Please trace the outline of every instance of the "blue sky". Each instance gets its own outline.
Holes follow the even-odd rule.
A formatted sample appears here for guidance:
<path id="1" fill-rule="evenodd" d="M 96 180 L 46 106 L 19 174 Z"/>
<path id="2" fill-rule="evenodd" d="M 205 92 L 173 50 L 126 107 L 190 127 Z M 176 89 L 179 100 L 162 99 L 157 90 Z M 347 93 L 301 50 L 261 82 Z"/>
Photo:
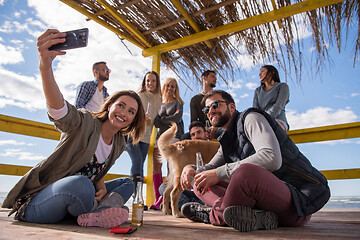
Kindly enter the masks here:
<path id="1" fill-rule="evenodd" d="M 92 79 L 91 67 L 94 62 L 104 60 L 112 70 L 110 78 L 106 85 L 111 93 L 123 89 L 137 90 L 145 72 L 151 68 L 151 58 L 143 58 L 140 50 L 127 41 L 123 43 L 111 32 L 93 21 L 86 21 L 84 16 L 57 0 L 0 0 L 0 114 L 23 118 L 50 124 L 46 114 L 44 97 L 39 77 L 36 38 L 48 28 L 56 28 L 62 31 L 66 31 L 85 27 L 89 28 L 90 35 L 88 47 L 69 51 L 66 56 L 58 57 L 54 63 L 54 74 L 66 100 L 74 103 L 75 89 L 80 82 Z M 304 72 L 300 83 L 291 75 L 287 77 L 290 90 L 290 102 L 286 108 L 291 129 L 296 129 L 360 121 L 360 77 L 359 58 L 354 62 L 357 66 L 353 67 L 354 47 L 355 37 L 358 26 L 350 28 L 347 39 L 343 39 L 343 47 L 340 55 L 335 47 L 330 47 L 331 64 L 327 63 L 319 74 L 315 74 L 315 61 L 308 30 L 304 30 L 302 36 L 303 40 Z M 359 168 L 360 138 L 345 140 L 303 144 L 298 145 L 301 150 L 319 170 L 351 168 Z M 51 153 L 56 145 L 56 141 L 0 132 L 0 163 L 33 166 Z M 235 97 L 237 109 L 241 111 L 251 106 L 254 89 L 259 85 L 258 71 L 261 65 L 252 66 L 249 56 L 243 55 L 238 59 L 243 71 L 235 76 L 234 82 L 226 86 L 220 77 L 216 88 L 229 91 Z M 343 196 L 360 195 L 360 180 L 338 180 L 329 182 L 334 196 Z M 187 128 L 189 123 L 189 103 L 191 97 L 201 91 L 201 85 L 190 84 L 190 90 L 180 81 L 181 95 L 185 102 L 183 119 Z M 128 174 L 130 167 L 128 154 L 124 152 L 110 172 Z M 0 176 L 0 192 L 7 191 L 18 181 L 19 177 Z M 161 71 L 161 82 L 168 77 L 178 77 L 173 73 L 162 66 Z M 284 72 L 279 70 L 281 79 L 285 80 Z M 277 62 L 272 62 L 273 65 L 278 66 Z"/>

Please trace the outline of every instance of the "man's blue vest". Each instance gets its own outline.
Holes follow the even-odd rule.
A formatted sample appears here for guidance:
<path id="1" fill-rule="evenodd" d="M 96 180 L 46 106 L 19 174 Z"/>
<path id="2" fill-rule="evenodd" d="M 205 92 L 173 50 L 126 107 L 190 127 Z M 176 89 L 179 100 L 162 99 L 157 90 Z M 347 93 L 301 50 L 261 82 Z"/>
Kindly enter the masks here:
<path id="1" fill-rule="evenodd" d="M 255 153 L 254 147 L 245 135 L 244 128 L 244 122 L 248 113 L 253 112 L 257 112 L 263 115 L 269 122 L 279 142 L 282 156 L 282 165 L 279 170 L 273 172 L 273 174 L 283 181 L 289 188 L 291 192 L 293 201 L 296 207 L 299 216 L 307 216 L 317 211 L 323 207 L 330 198 L 330 190 L 327 183 L 327 179 L 318 170 L 313 167 L 308 159 L 301 153 L 296 145 L 270 115 L 259 109 L 255 108 L 250 108 L 240 114 L 237 110 L 233 115 L 232 120 L 228 128 L 219 139 L 222 147 L 225 162 L 228 163 L 239 161 Z"/>

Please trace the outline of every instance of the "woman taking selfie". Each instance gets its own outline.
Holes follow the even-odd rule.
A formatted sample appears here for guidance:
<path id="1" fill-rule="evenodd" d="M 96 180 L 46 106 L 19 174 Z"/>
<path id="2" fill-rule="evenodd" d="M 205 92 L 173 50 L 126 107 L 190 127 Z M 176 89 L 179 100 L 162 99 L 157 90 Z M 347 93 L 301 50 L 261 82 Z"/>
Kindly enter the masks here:
<path id="1" fill-rule="evenodd" d="M 49 51 L 48 47 L 65 41 L 65 34 L 53 29 L 49 29 L 39 37 L 37 43 L 39 55 L 39 66 L 44 94 L 45 95 L 49 118 L 61 133 L 60 143 L 49 157 L 38 164 L 25 174 L 9 193 L 3 203 L 2 207 L 13 209 L 10 214 L 16 212 L 15 219 L 37 223 L 55 223 L 60 221 L 69 214 L 77 218 L 78 224 L 82 226 L 96 226 L 110 228 L 125 222 L 128 218 L 128 211 L 122 207 L 132 194 L 134 187 L 133 182 L 128 178 L 121 178 L 110 181 L 104 182 L 105 175 L 125 148 L 124 135 L 130 134 L 133 138 L 134 142 L 138 142 L 145 130 L 145 113 L 140 99 L 134 91 L 119 91 L 106 100 L 99 112 L 91 113 L 84 109 L 78 110 L 64 99 L 54 78 L 52 67 L 52 62 L 57 55 L 65 55 L 65 51 Z"/>

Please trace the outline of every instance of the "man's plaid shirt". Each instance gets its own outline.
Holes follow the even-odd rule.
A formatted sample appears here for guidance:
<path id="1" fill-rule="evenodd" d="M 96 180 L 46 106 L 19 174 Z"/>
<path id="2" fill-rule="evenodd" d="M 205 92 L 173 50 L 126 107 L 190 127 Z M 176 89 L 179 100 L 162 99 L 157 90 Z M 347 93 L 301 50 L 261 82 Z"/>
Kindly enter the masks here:
<path id="1" fill-rule="evenodd" d="M 79 109 L 80 108 L 85 108 L 86 103 L 87 104 L 94 94 L 98 85 L 98 82 L 95 80 L 91 81 L 86 81 L 82 83 L 77 87 L 75 107 Z M 106 99 L 109 95 L 105 86 L 103 86 L 103 90 L 104 99 Z"/>

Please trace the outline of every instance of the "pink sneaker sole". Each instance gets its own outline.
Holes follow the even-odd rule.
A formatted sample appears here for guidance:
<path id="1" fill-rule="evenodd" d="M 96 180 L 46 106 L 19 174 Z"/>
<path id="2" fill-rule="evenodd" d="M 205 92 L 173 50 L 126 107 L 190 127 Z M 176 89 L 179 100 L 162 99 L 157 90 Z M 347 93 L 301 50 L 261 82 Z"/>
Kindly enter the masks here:
<path id="1" fill-rule="evenodd" d="M 121 208 L 109 208 L 100 212 L 92 213 L 88 213 L 82 214 L 78 216 L 77 221 L 80 226 L 95 226 L 105 228 L 111 228 L 120 225 L 126 221 L 128 220 L 129 214 L 125 209 Z"/>

